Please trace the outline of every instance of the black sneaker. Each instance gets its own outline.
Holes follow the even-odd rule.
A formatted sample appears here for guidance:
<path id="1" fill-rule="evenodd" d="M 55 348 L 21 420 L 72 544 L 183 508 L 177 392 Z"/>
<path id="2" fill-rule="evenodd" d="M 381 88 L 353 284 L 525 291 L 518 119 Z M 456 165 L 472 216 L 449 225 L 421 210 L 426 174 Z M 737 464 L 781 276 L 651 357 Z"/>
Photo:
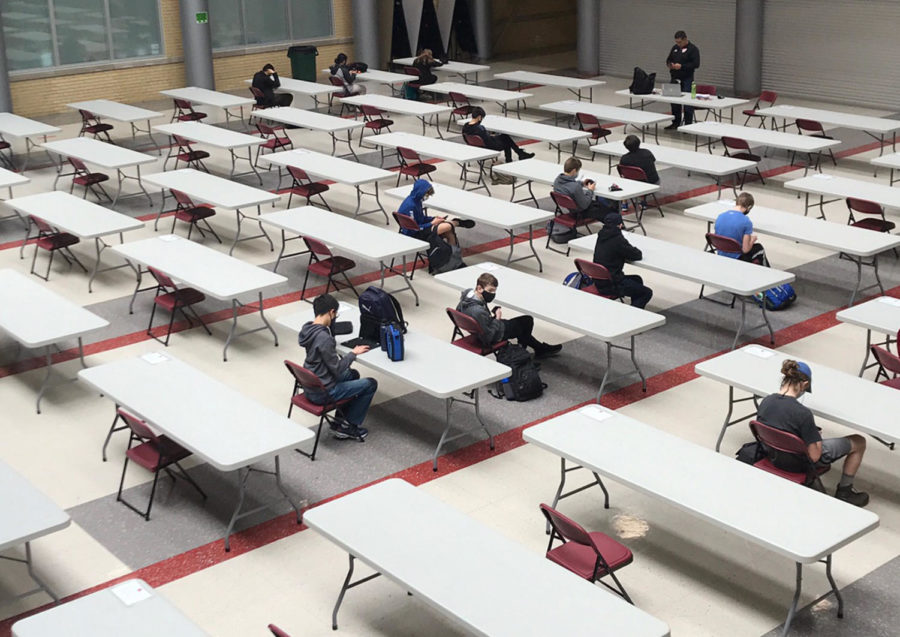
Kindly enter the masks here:
<path id="1" fill-rule="evenodd" d="M 676 130 L 678 129 L 680 125 L 675 123 L 673 123 L 663 128 L 665 129 L 663 130 Z"/>
<path id="2" fill-rule="evenodd" d="M 351 437 L 356 439 L 360 442 L 364 441 L 368 434 L 368 430 L 362 427 L 350 425 L 351 429 Z"/>
<path id="3" fill-rule="evenodd" d="M 561 344 L 552 345 L 547 343 L 541 343 L 539 347 L 535 349 L 535 358 L 539 359 L 548 357 L 559 353 L 562 348 Z"/>
<path id="4" fill-rule="evenodd" d="M 462 228 L 469 229 L 473 228 L 476 224 L 474 220 L 468 219 L 458 219 L 457 222 L 458 226 Z"/>
<path id="5" fill-rule="evenodd" d="M 521 151 L 518 155 L 518 159 L 520 160 L 524 160 L 532 158 L 536 155 L 536 154 L 525 151 Z"/>
<path id="6" fill-rule="evenodd" d="M 857 491 L 851 486 L 842 487 L 838 486 L 835 493 L 835 497 L 840 500 L 844 501 L 859 507 L 865 507 L 869 501 L 869 496 L 867 493 Z"/>
<path id="7" fill-rule="evenodd" d="M 356 429 L 351 425 L 343 421 L 338 421 L 330 425 L 330 426 L 333 437 L 341 440 L 353 438 L 357 438 Z"/>

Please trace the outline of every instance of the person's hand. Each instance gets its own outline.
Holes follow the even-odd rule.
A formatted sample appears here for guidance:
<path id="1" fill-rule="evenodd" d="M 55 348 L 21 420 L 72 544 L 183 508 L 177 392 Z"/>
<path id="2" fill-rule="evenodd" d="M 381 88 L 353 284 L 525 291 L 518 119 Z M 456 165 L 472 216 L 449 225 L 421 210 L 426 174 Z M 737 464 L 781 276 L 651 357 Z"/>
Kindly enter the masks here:
<path id="1" fill-rule="evenodd" d="M 680 70 L 682 67 L 683 66 L 679 63 L 673 63 L 672 68 L 676 70 Z"/>
<path id="2" fill-rule="evenodd" d="M 596 187 L 596 183 L 594 182 L 592 182 L 586 185 L 586 186 L 588 190 L 594 191 Z"/>
<path id="3" fill-rule="evenodd" d="M 502 311 L 499 307 L 494 310 L 494 315 L 495 319 L 499 319 L 498 320 L 502 318 Z"/>
<path id="4" fill-rule="evenodd" d="M 352 351 L 353 355 L 360 355 L 365 353 L 369 351 L 370 347 L 367 345 L 359 345 L 354 347 Z"/>
<path id="5" fill-rule="evenodd" d="M 432 224 L 432 225 L 436 225 L 447 221 L 447 217 L 433 217 Z"/>

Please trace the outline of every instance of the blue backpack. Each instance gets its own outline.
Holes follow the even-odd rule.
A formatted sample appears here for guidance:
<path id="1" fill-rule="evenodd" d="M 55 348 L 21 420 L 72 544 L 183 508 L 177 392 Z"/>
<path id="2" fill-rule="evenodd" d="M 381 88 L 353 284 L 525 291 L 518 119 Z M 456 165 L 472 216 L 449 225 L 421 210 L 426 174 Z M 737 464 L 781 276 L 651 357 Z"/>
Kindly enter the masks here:
<path id="1" fill-rule="evenodd" d="M 404 360 L 404 333 L 397 323 L 391 322 L 381 326 L 381 349 L 387 353 L 388 359 L 395 362 Z"/>
<path id="2" fill-rule="evenodd" d="M 577 271 L 571 273 L 564 278 L 563 285 L 577 289 L 581 289 L 593 285 L 593 279 L 584 275 Z"/>
<path id="3" fill-rule="evenodd" d="M 789 284 L 784 284 L 767 290 L 754 296 L 758 305 L 764 306 L 766 310 L 773 311 L 777 311 L 785 309 L 796 301 L 797 296 L 793 287 Z"/>

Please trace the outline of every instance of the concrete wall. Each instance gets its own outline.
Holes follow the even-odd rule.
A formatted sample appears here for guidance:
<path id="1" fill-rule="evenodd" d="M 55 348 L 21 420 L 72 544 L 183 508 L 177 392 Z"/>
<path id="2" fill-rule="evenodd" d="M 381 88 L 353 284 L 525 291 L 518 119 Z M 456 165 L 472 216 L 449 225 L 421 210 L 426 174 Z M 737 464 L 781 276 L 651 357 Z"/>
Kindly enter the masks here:
<path id="1" fill-rule="evenodd" d="M 551 2 L 544 0 L 494 0 L 492 4 L 493 57 L 525 57 L 561 51 L 576 50 L 576 22 L 577 4 L 576 0 L 555 0 Z M 573 67 L 575 63 L 573 54 Z"/>

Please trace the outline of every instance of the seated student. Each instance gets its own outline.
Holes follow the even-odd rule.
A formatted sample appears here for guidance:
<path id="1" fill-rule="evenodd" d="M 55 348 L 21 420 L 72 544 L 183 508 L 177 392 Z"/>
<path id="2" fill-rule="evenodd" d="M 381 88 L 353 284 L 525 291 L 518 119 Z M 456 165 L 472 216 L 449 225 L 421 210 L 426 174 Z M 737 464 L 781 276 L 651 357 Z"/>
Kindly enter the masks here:
<path id="1" fill-rule="evenodd" d="M 860 507 L 865 507 L 869 500 L 868 494 L 853 489 L 853 481 L 862 461 L 866 447 L 866 440 L 863 436 L 855 434 L 846 437 L 823 439 L 815 423 L 812 411 L 797 399 L 805 392 L 811 392 L 811 368 L 804 362 L 787 359 L 782 362 L 782 379 L 780 391 L 764 398 L 758 406 L 757 419 L 765 425 L 795 434 L 806 444 L 810 459 L 820 465 L 828 465 L 846 456 L 843 466 L 841 479 L 836 489 L 835 497 Z M 776 453 L 772 457 L 773 464 L 787 471 L 796 471 L 796 466 L 789 466 L 791 460 Z"/>
<path id="2" fill-rule="evenodd" d="M 252 87 L 262 92 L 263 96 L 256 98 L 257 105 L 265 107 L 282 106 L 290 106 L 293 99 L 293 95 L 286 93 L 275 94 L 274 90 L 280 87 L 280 81 L 277 72 L 272 64 L 266 64 L 262 69 L 254 74 L 252 81 Z"/>
<path id="3" fill-rule="evenodd" d="M 612 285 L 594 282 L 600 294 L 617 294 L 631 298 L 631 305 L 638 308 L 644 308 L 652 297 L 653 293 L 651 289 L 643 284 L 642 278 L 637 275 L 625 275 L 623 269 L 624 263 L 642 260 L 642 251 L 629 243 L 622 232 L 624 224 L 622 217 L 619 213 L 608 213 L 603 222 L 603 226 L 597 235 L 593 257 L 593 262 L 604 266 L 609 272 L 612 279 Z"/>
<path id="4" fill-rule="evenodd" d="M 474 289 L 467 289 L 463 291 L 456 309 L 476 320 L 482 329 L 486 347 L 503 340 L 516 339 L 519 345 L 533 348 L 536 359 L 559 353 L 562 348 L 561 344 L 551 345 L 537 340 L 533 336 L 534 318 L 528 315 L 519 316 L 512 319 L 502 319 L 502 311 L 498 306 L 491 311 L 487 306 L 495 299 L 498 280 L 491 273 L 483 273 L 478 278 Z"/>
<path id="5" fill-rule="evenodd" d="M 660 180 L 655 163 L 655 158 L 651 151 L 640 148 L 640 138 L 634 134 L 630 134 L 624 139 L 624 144 L 628 152 L 620 157 L 620 164 L 627 166 L 634 166 L 642 169 L 650 183 L 659 184 Z"/>
<path id="6" fill-rule="evenodd" d="M 753 196 L 746 192 L 741 192 L 736 199 L 735 208 L 719 214 L 715 222 L 714 233 L 731 238 L 738 242 L 742 247 L 742 253 L 717 251 L 719 255 L 768 266 L 769 264 L 763 246 L 757 242 L 757 237 L 753 232 L 753 225 L 748 216 L 755 203 Z"/>
<path id="7" fill-rule="evenodd" d="M 512 151 L 516 153 L 519 160 L 528 159 L 534 157 L 534 154 L 521 149 L 516 144 L 509 135 L 503 134 L 492 134 L 487 131 L 483 125 L 482 121 L 486 114 L 483 108 L 479 107 L 474 107 L 471 112 L 469 120 L 463 127 L 462 131 L 464 135 L 472 135 L 481 138 L 487 148 L 494 150 L 502 150 L 504 153 L 505 162 L 511 162 Z"/>
<path id="8" fill-rule="evenodd" d="M 471 220 L 449 219 L 445 217 L 433 217 L 425 215 L 423 201 L 433 195 L 434 191 L 432 183 L 425 179 L 418 179 L 413 184 L 412 192 L 403 200 L 397 211 L 402 214 L 412 217 L 419 225 L 419 233 L 414 235 L 412 231 L 401 229 L 404 234 L 411 235 L 424 240 L 432 230 L 436 231 L 441 237 L 451 245 L 458 245 L 455 232 L 456 227 L 469 228 L 474 227 L 475 222 Z"/>
<path id="9" fill-rule="evenodd" d="M 412 66 L 419 71 L 419 79 L 416 83 L 424 85 L 436 83 L 438 78 L 430 71 L 433 68 L 442 66 L 442 63 L 433 57 L 432 50 L 427 48 L 422 50 L 420 54 L 414 60 Z"/>
<path id="10" fill-rule="evenodd" d="M 339 53 L 329 70 L 332 76 L 336 77 L 342 81 L 344 88 L 344 96 L 357 95 L 362 95 L 366 93 L 365 87 L 361 84 L 356 82 L 359 71 L 350 68 L 348 64 L 348 59 L 347 55 L 343 53 Z"/>
<path id="11" fill-rule="evenodd" d="M 563 172 L 556 177 L 553 184 L 553 191 L 567 195 L 574 200 L 578 207 L 576 213 L 580 216 L 602 221 L 608 212 L 619 212 L 616 203 L 605 199 L 595 197 L 595 182 L 589 179 L 579 180 L 577 176 L 582 166 L 581 160 L 573 156 L 567 159 L 563 167 Z"/>
<path id="12" fill-rule="evenodd" d="M 331 294 L 322 294 L 314 299 L 313 306 L 315 319 L 303 325 L 299 333 L 298 343 L 307 350 L 304 366 L 319 378 L 328 390 L 328 396 L 317 394 L 304 390 L 309 400 L 317 404 L 323 404 L 330 400 L 354 399 L 338 410 L 339 419 L 331 426 L 333 437 L 340 439 L 364 439 L 368 432 L 362 425 L 371 402 L 377 390 L 377 380 L 363 377 L 350 367 L 357 355 L 367 352 L 370 347 L 363 345 L 357 346 L 347 355 L 339 357 L 336 351 L 336 341 L 331 331 L 331 325 L 337 319 L 339 303 Z"/>

